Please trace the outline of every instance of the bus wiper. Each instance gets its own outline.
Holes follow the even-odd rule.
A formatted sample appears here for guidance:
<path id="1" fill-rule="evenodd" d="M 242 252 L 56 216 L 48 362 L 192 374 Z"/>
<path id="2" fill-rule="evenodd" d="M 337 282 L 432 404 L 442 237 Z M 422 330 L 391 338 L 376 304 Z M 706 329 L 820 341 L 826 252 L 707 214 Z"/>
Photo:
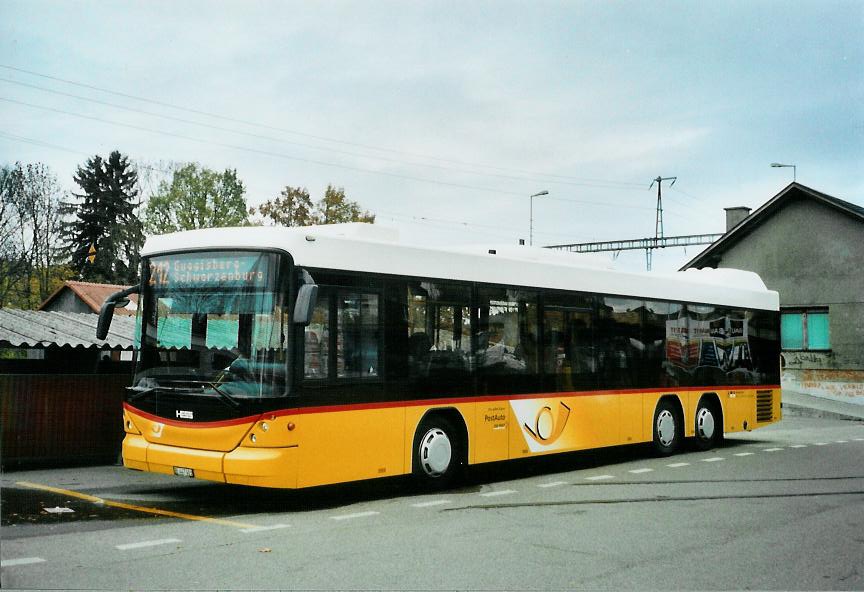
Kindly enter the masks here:
<path id="1" fill-rule="evenodd" d="M 167 391 L 173 391 L 178 389 L 173 387 L 159 386 L 150 386 L 146 387 L 136 386 L 128 386 L 124 388 L 128 391 L 132 391 L 133 394 L 131 394 L 127 397 L 127 401 L 130 402 L 138 399 L 152 392 L 160 390 Z"/>
<path id="2" fill-rule="evenodd" d="M 206 387 L 210 387 L 225 402 L 235 408 L 241 407 L 241 403 L 233 396 L 229 394 L 218 386 L 216 382 L 205 380 L 185 380 L 181 381 L 176 381 L 182 383 L 200 385 L 199 388 L 192 388 L 172 387 L 169 389 L 176 392 L 197 393 L 204 393 Z"/>
<path id="3" fill-rule="evenodd" d="M 218 387 L 216 383 L 212 383 L 208 382 L 207 384 L 219 395 L 228 403 L 232 406 L 236 408 L 240 407 L 240 402 L 232 396 L 223 390 Z"/>

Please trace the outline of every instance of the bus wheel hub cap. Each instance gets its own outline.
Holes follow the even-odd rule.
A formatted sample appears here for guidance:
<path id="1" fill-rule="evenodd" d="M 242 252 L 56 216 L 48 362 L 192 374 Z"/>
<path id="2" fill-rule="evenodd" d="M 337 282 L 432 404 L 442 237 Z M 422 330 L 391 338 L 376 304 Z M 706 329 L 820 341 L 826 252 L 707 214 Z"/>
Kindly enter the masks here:
<path id="1" fill-rule="evenodd" d="M 675 421 L 673 415 L 668 410 L 664 410 L 658 415 L 657 422 L 657 433 L 660 443 L 664 446 L 669 446 L 674 441 L 675 433 Z"/>
<path id="2" fill-rule="evenodd" d="M 426 432 L 421 441 L 419 450 L 421 465 L 425 473 L 431 476 L 436 477 L 445 473 L 450 465 L 452 453 L 451 444 L 448 437 L 445 432 L 438 428 L 434 428 Z"/>
<path id="3" fill-rule="evenodd" d="M 710 410 L 706 408 L 701 408 L 697 416 L 697 428 L 698 436 L 703 439 L 708 440 L 713 437 L 715 427 L 713 415 Z"/>

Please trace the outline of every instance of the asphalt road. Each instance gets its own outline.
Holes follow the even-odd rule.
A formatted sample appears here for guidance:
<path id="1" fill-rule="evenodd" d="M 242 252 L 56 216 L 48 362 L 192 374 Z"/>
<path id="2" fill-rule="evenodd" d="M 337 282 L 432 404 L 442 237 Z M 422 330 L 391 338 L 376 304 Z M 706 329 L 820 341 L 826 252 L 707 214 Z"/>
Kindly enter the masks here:
<path id="1" fill-rule="evenodd" d="M 417 491 L 403 478 L 294 492 L 248 489 L 134 472 L 114 467 L 17 472 L 2 474 L 2 563 L 0 583 L 4 589 L 569 589 L 864 589 L 864 422 L 793 417 L 761 431 L 731 436 L 720 449 L 656 459 L 646 447 L 628 447 L 530 462 L 491 465 L 471 471 L 464 487 L 434 494 Z"/>

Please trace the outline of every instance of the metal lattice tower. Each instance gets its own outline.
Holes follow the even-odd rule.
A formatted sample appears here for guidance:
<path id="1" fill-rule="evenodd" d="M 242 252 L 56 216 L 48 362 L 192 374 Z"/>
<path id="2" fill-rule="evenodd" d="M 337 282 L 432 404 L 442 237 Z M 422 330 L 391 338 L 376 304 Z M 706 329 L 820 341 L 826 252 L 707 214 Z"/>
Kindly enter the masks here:
<path id="1" fill-rule="evenodd" d="M 657 201 L 655 217 L 655 234 L 654 238 L 655 246 L 646 248 L 646 267 L 649 272 L 651 269 L 653 248 L 657 248 L 657 241 L 664 238 L 662 198 L 662 194 L 661 190 L 662 182 L 671 180 L 670 187 L 675 183 L 678 177 L 663 177 L 659 176 L 654 179 L 649 187 L 650 190 L 656 182 L 657 186 Z"/>

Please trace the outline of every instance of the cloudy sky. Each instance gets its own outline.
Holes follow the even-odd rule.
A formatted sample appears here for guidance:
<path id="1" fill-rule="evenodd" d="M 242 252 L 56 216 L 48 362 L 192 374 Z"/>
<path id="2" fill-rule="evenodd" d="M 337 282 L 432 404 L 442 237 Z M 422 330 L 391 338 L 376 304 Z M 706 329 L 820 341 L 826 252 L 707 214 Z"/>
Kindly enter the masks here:
<path id="1" fill-rule="evenodd" d="M 529 195 L 546 190 L 550 195 L 534 199 L 534 242 L 541 245 L 654 236 L 656 189 L 649 189 L 652 178 L 677 176 L 675 186 L 663 185 L 665 235 L 723 232 L 725 206 L 760 206 L 792 180 L 792 168 L 770 168 L 772 162 L 795 164 L 800 183 L 864 206 L 864 1 L 512 2 L 45 2 L 1 0 L 0 11 L 0 163 L 44 161 L 69 190 L 76 167 L 92 155 L 116 149 L 158 169 L 159 163 L 195 161 L 213 169 L 236 168 L 246 185 L 251 206 L 275 197 L 284 185 L 305 186 L 318 199 L 328 183 L 340 186 L 383 224 L 399 227 L 412 241 L 433 244 L 477 242 L 514 244 L 529 235 Z M 695 247 L 657 252 L 654 269 L 674 269 L 699 252 Z M 624 252 L 616 259 L 623 268 L 644 269 L 644 252 Z"/>

